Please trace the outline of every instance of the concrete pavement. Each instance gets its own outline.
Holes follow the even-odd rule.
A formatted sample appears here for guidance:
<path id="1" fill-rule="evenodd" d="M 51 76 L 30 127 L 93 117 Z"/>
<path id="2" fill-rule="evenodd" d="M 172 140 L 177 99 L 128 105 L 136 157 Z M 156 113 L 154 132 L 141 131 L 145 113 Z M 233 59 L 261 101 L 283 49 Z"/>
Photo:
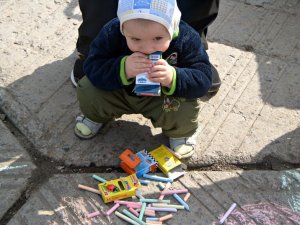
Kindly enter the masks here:
<path id="1" fill-rule="evenodd" d="M 25 150 L 19 143 L 15 137 L 11 134 L 4 124 L 0 120 L 0 135 L 1 139 L 0 144 L 0 196 L 1 200 L 0 205 L 0 218 L 2 218 L 9 208 L 13 206 L 17 200 L 21 198 L 22 194 L 26 192 L 26 189 L 30 179 L 33 174 L 33 170 L 36 169 L 35 165 L 32 163 L 28 153 Z"/>
<path id="2" fill-rule="evenodd" d="M 209 41 L 209 53 L 212 63 L 218 68 L 223 84 L 217 95 L 210 99 L 203 98 L 201 112 L 199 116 L 200 130 L 198 137 L 197 153 L 189 163 L 190 166 L 206 166 L 215 163 L 258 163 L 263 161 L 265 157 L 272 156 L 284 161 L 295 163 L 299 162 L 298 143 L 290 142 L 298 133 L 300 119 L 299 114 L 300 103 L 299 74 L 299 5 L 298 1 L 277 2 L 263 1 L 229 1 L 221 1 L 219 18 L 210 26 L 208 37 Z M 79 114 L 79 110 L 74 89 L 69 81 L 69 75 L 75 59 L 74 50 L 78 27 L 80 23 L 80 14 L 76 1 L 31 2 L 26 0 L 21 7 L 17 1 L 12 1 L 3 11 L 1 27 L 1 42 L 3 55 L 1 61 L 1 71 L 0 107 L 42 154 L 70 165 L 87 166 L 92 163 L 98 166 L 117 166 L 119 153 L 126 148 L 131 148 L 136 151 L 144 148 L 149 150 L 168 142 L 159 129 L 154 129 L 150 122 L 139 115 L 127 115 L 108 125 L 95 139 L 83 142 L 75 137 L 73 133 L 75 117 Z M 291 133 L 287 140 L 281 140 L 287 133 Z M 33 13 L 29 12 L 33 8 Z M 21 13 L 22 17 L 17 16 Z"/>
<path id="3" fill-rule="evenodd" d="M 223 83 L 218 93 L 211 98 L 204 97 L 199 117 L 200 129 L 197 138 L 197 153 L 187 164 L 192 170 L 174 185 L 185 186 L 193 193 L 188 203 L 192 206 L 191 212 L 179 211 L 168 224 L 214 224 L 234 201 L 238 204 L 237 209 L 229 219 L 226 224 L 300 224 L 299 213 L 300 185 L 299 170 L 263 171 L 259 170 L 243 171 L 225 171 L 224 164 L 243 166 L 249 164 L 258 169 L 267 163 L 267 168 L 279 169 L 299 167 L 300 159 L 300 81 L 299 77 L 300 65 L 300 0 L 295 0 L 223 0 L 220 4 L 220 13 L 217 19 L 208 29 L 209 55 L 212 63 L 217 67 Z M 0 50 L 1 54 L 0 67 L 0 109 L 32 145 L 36 155 L 41 157 L 49 167 L 36 166 L 32 153 L 21 144 L 10 130 L 0 121 L 0 198 L 0 223 L 9 224 L 110 224 L 106 218 L 86 219 L 84 214 L 96 209 L 104 211 L 112 205 L 104 205 L 98 196 L 78 190 L 76 184 L 82 182 L 91 185 L 96 185 L 85 166 L 96 166 L 103 177 L 116 177 L 120 174 L 103 173 L 107 168 L 118 167 L 118 155 L 126 148 L 130 148 L 134 151 L 145 149 L 149 150 L 168 142 L 159 129 L 154 128 L 149 121 L 139 115 L 127 115 L 107 125 L 95 139 L 88 141 L 80 141 L 73 134 L 74 120 L 79 111 L 74 89 L 69 80 L 69 75 L 76 57 L 74 51 L 81 15 L 76 0 L 33 1 L 3 0 L 0 5 Z M 41 187 L 33 188 L 31 180 L 37 180 L 35 171 L 39 171 L 48 178 L 40 183 Z M 200 172 L 199 167 L 218 165 L 223 171 L 210 171 Z M 156 196 L 155 183 L 150 187 L 143 187 L 144 192 Z M 121 224 L 119 220 L 113 216 L 112 223 Z M 72 173 L 74 167 L 83 169 Z M 59 171 L 58 167 L 68 169 Z"/>
<path id="4" fill-rule="evenodd" d="M 268 225 L 293 224 L 300 224 L 299 200 L 299 185 L 300 170 L 291 170 L 278 172 L 274 171 L 257 171 L 205 172 L 191 171 L 178 181 L 171 185 L 175 188 L 187 187 L 192 195 L 187 202 L 191 211 L 181 210 L 173 214 L 173 218 L 166 222 L 168 224 L 176 225 L 187 224 L 216 225 L 227 210 L 234 201 L 238 205 L 236 209 L 228 219 L 225 224 L 264 224 Z M 97 182 L 92 178 L 92 174 L 66 174 L 64 175 L 55 175 L 35 193 L 31 197 L 12 219 L 7 225 L 26 224 L 121 224 L 125 224 L 120 220 L 113 213 L 108 219 L 105 215 L 106 211 L 113 206 L 113 203 L 103 204 L 101 197 L 97 194 L 84 191 L 77 188 L 77 184 L 83 184 L 97 188 Z M 159 198 L 159 190 L 156 186 L 157 182 L 151 182 L 148 186 L 141 189 L 145 198 Z M 118 178 L 121 174 L 96 174 L 106 179 L 113 179 Z M 101 215 L 91 219 L 87 219 L 87 214 L 97 211 L 101 211 Z M 179 204 L 172 196 L 168 196 L 163 199 L 170 199 L 172 204 Z M 169 213 L 156 213 L 156 218 Z M 123 206 L 117 209 L 121 212 L 126 207 Z M 135 200 L 126 199 L 130 201 L 137 201 Z M 181 194 L 182 198 L 185 196 Z"/>

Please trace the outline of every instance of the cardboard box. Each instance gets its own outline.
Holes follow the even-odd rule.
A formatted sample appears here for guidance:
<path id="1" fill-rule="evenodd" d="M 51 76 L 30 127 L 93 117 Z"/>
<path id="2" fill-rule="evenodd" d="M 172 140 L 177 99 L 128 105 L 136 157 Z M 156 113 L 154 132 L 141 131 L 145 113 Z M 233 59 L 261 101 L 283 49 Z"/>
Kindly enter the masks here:
<path id="1" fill-rule="evenodd" d="M 164 145 L 161 145 L 161 146 L 149 152 L 149 153 L 156 161 L 160 170 L 168 177 L 174 180 L 179 177 L 185 174 L 185 172 L 183 169 L 185 166 L 173 153 L 169 148 Z"/>
<path id="2" fill-rule="evenodd" d="M 144 173 L 145 174 L 149 172 L 152 172 L 156 171 L 157 165 L 157 163 L 152 156 L 151 156 L 144 150 L 140 151 L 135 154 L 130 150 L 126 149 L 119 157 L 121 161 L 120 166 L 126 173 L 131 174 L 135 173 L 138 178 L 142 177 Z"/>
<path id="3" fill-rule="evenodd" d="M 104 203 L 112 202 L 113 201 L 130 197 L 136 195 L 136 191 L 139 186 L 140 188 L 140 184 L 136 175 L 137 174 L 132 174 L 132 175 L 125 177 L 113 180 L 108 181 L 104 183 L 100 183 L 98 186 L 102 196 Z"/>

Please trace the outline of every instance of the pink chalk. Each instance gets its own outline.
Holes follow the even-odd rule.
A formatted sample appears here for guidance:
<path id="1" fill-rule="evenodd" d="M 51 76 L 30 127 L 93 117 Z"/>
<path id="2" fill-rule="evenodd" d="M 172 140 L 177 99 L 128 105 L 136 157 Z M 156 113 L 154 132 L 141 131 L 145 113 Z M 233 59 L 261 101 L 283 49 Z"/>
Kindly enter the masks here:
<path id="1" fill-rule="evenodd" d="M 117 209 L 120 205 L 119 203 L 116 203 L 114 206 L 109 209 L 106 213 L 107 216 L 108 214 L 108 216 Z"/>
<path id="2" fill-rule="evenodd" d="M 153 210 L 148 210 L 146 209 L 144 213 L 144 215 L 149 216 L 150 216 L 154 217 L 155 215 L 155 211 Z"/>
<path id="3" fill-rule="evenodd" d="M 186 202 L 190 196 L 192 194 L 188 193 L 187 193 L 184 198 L 185 203 Z"/>
<path id="4" fill-rule="evenodd" d="M 144 213 L 145 216 L 155 217 L 155 210 L 151 210 L 147 209 L 147 206 L 146 209 Z M 140 209 L 137 209 L 137 211 L 140 211 Z"/>
<path id="5" fill-rule="evenodd" d="M 167 190 L 161 191 L 161 195 L 176 194 L 184 193 L 188 193 L 188 190 L 186 189 L 180 189 L 178 190 Z"/>
<path id="6" fill-rule="evenodd" d="M 96 211 L 87 215 L 87 218 L 92 218 L 97 216 L 101 214 L 99 211 Z"/>
<path id="7" fill-rule="evenodd" d="M 135 203 L 131 202 L 133 203 L 127 203 L 126 205 L 129 209 L 129 207 L 134 208 L 141 208 L 142 207 L 142 203 Z"/>
<path id="8" fill-rule="evenodd" d="M 165 195 L 160 195 L 159 198 L 159 200 L 163 200 Z"/>
<path id="9" fill-rule="evenodd" d="M 166 190 L 170 188 L 171 187 L 171 183 L 169 181 L 164 187 L 164 185 L 160 183 L 160 187 L 164 190 Z M 161 194 L 159 197 L 159 200 L 163 200 L 165 196 L 166 195 Z"/>
<path id="10" fill-rule="evenodd" d="M 130 207 L 128 208 L 130 212 L 131 212 L 137 217 L 139 217 L 139 213 L 134 209 Z"/>

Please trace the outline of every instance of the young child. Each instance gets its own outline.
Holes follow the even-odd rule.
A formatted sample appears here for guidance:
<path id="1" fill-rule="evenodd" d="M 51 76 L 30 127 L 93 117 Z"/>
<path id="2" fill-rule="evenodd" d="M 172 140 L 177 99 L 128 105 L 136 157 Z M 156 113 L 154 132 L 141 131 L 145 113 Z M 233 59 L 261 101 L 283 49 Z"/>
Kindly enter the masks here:
<path id="1" fill-rule="evenodd" d="M 181 14 L 177 6 L 176 0 L 119 0 L 117 15 L 119 16 L 105 25 L 91 45 L 89 54 L 84 66 L 86 76 L 78 82 L 77 94 L 81 110 L 83 114 L 77 118 L 77 123 L 75 129 L 75 134 L 82 139 L 88 139 L 95 136 L 103 124 L 124 114 L 140 113 L 145 117 L 150 119 L 155 127 L 161 127 L 164 134 L 169 137 L 170 147 L 184 158 L 190 157 L 195 152 L 190 137 L 196 132 L 198 125 L 197 119 L 199 110 L 198 98 L 206 94 L 211 85 L 211 66 L 207 55 L 202 45 L 199 34 L 192 28 L 184 22 L 180 20 Z M 148 77 L 151 81 L 160 83 L 162 91 L 161 96 L 136 96 L 133 91 L 135 83 L 135 78 L 138 74 L 148 72 Z M 162 58 L 153 65 L 148 55 L 154 52 L 162 52 Z"/>

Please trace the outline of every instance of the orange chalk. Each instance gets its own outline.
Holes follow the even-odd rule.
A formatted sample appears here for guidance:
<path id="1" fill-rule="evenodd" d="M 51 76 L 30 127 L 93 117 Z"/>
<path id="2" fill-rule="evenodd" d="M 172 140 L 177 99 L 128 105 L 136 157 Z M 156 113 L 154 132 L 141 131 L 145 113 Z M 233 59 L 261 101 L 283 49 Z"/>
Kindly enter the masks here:
<path id="1" fill-rule="evenodd" d="M 185 203 L 186 202 L 190 196 L 192 194 L 188 193 L 187 193 L 184 198 Z"/>
<path id="2" fill-rule="evenodd" d="M 101 195 L 100 191 L 94 188 L 89 187 L 84 185 L 78 184 L 78 188 L 88 191 Z"/>
<path id="3" fill-rule="evenodd" d="M 159 218 L 159 221 L 164 221 L 172 218 L 174 216 L 172 214 L 168 214 L 164 216 Z"/>

